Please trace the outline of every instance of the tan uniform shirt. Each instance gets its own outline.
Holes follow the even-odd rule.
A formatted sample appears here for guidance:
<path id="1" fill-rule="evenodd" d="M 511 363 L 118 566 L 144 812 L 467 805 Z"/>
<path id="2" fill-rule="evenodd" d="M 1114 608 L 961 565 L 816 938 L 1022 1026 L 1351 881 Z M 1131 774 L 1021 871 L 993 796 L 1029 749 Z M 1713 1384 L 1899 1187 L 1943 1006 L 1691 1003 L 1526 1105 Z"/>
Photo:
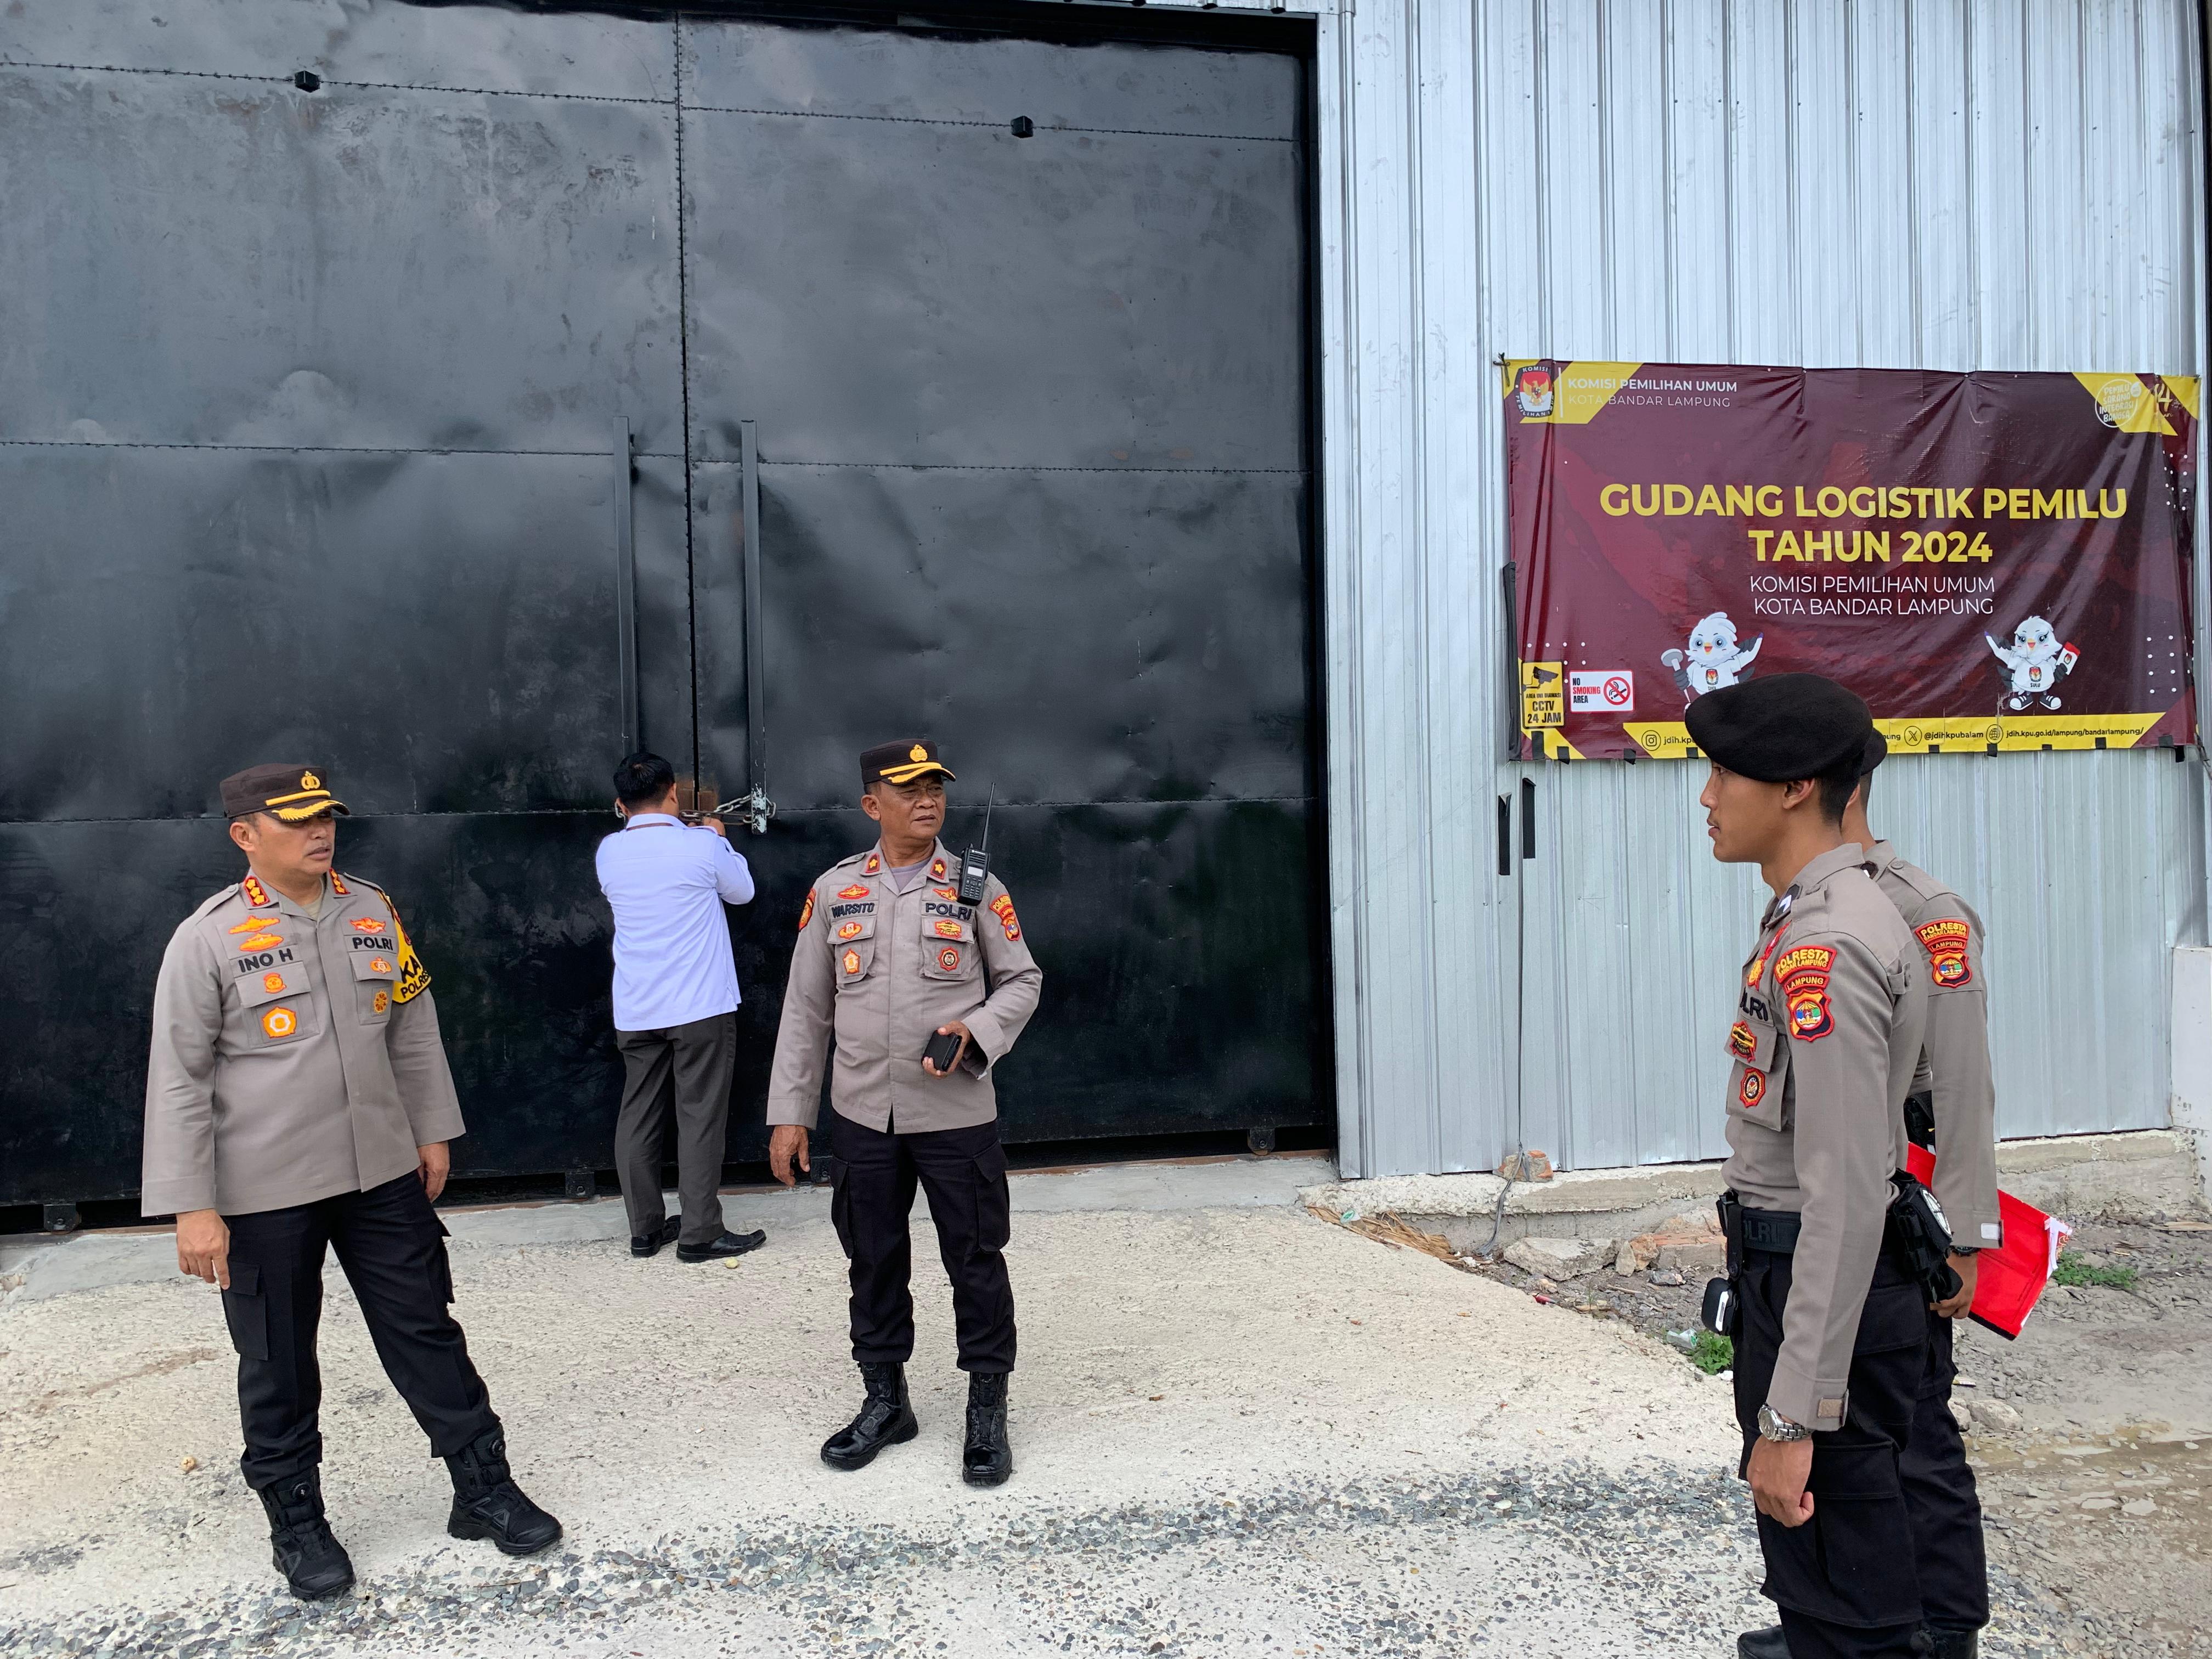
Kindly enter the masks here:
<path id="1" fill-rule="evenodd" d="M 1840 1427 L 1846 1411 L 1850 1358 L 1882 1240 L 1893 1173 L 1905 1167 L 1908 1144 L 1901 1109 L 1923 1045 L 1928 990 L 1915 939 L 1862 865 L 1862 849 L 1850 842 L 1812 860 L 1768 909 L 1756 951 L 1745 964 L 1736 1015 L 1726 1038 L 1732 1066 L 1725 1128 L 1732 1151 L 1723 1174 L 1747 1208 L 1799 1212 L 1802 1220 L 1784 1319 L 1784 1340 L 1766 1403 L 1788 1419 L 1822 1431 Z"/>
<path id="2" fill-rule="evenodd" d="M 377 1186 L 416 1167 L 419 1146 L 449 1140 L 465 1133 L 428 980 L 386 896 L 371 883 L 333 873 L 316 917 L 251 877 L 208 899 L 173 933 L 156 982 L 145 1108 L 142 1213 L 163 1214 L 210 1207 L 231 1215 L 284 1207 Z"/>
<path id="3" fill-rule="evenodd" d="M 920 884 L 902 895 L 894 890 L 880 847 L 844 860 L 823 874 L 806 898 L 784 1000 L 769 1094 L 769 1125 L 816 1125 L 826 1049 L 835 1037 L 830 1103 L 839 1115 L 882 1133 L 920 1133 L 986 1124 L 997 1116 L 991 1068 L 1012 1048 L 1035 1010 L 1042 980 L 1004 885 L 993 875 L 980 908 L 958 902 L 957 863 L 939 843 Z M 939 1024 L 965 1021 L 973 1040 L 954 1075 L 933 1078 L 921 1068 L 921 1054 Z"/>
<path id="4" fill-rule="evenodd" d="M 1899 856 L 1892 844 L 1880 841 L 1866 852 L 1875 881 L 1914 934 L 1929 992 L 1925 1043 L 1912 1090 L 1932 1097 L 1936 1127 L 1934 1189 L 1959 1244 L 1970 1249 L 1996 1248 L 2002 1242 L 1994 1125 L 1994 1086 L 1989 1042 L 1983 923 L 1978 915 L 1954 891 Z"/>

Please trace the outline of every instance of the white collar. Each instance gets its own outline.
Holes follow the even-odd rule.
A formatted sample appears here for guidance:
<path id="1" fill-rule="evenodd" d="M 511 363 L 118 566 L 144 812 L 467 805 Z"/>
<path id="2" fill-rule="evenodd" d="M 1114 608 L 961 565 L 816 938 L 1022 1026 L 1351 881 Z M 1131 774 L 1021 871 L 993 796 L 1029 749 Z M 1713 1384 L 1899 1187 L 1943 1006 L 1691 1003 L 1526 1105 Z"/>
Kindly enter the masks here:
<path id="1" fill-rule="evenodd" d="M 684 827 L 680 818 L 668 814 L 655 812 L 628 814 L 623 828 L 625 831 L 641 824 L 653 825 L 672 825 L 678 827 Z"/>

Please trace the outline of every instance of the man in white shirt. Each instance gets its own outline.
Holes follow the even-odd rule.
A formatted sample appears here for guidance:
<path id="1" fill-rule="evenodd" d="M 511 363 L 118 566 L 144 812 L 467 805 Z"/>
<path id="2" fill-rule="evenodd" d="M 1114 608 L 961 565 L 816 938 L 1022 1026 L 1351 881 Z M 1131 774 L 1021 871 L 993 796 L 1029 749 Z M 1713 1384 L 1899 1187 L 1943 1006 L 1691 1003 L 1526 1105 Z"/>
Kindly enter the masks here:
<path id="1" fill-rule="evenodd" d="M 615 791 L 624 829 L 603 839 L 596 856 L 597 876 L 615 921 L 613 1015 L 626 1081 L 616 1131 L 616 1158 L 630 1226 L 632 1255 L 649 1257 L 673 1239 L 681 1261 L 696 1262 L 740 1255 L 761 1246 L 765 1234 L 726 1232 L 718 1190 L 724 1158 L 739 994 L 724 905 L 750 902 L 755 887 L 745 860 L 728 845 L 721 823 L 709 817 L 699 826 L 683 822 L 673 768 L 658 755 L 642 751 L 629 756 L 615 771 Z M 681 1221 L 666 1219 L 660 1177 L 664 1143 L 672 1115 L 677 1135 Z"/>

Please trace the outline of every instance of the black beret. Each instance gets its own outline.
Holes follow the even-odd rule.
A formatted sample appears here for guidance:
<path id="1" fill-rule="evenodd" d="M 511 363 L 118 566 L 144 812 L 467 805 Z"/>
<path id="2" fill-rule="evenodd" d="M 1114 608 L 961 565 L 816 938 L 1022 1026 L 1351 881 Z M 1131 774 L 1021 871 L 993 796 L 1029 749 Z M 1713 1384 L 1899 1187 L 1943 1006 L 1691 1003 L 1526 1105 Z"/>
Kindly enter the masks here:
<path id="1" fill-rule="evenodd" d="M 1761 781 L 1779 782 L 1818 777 L 1860 764 L 1875 731 L 1867 703 L 1835 681 L 1808 673 L 1784 673 L 1748 680 L 1705 694 L 1691 703 L 1684 718 L 1692 742 L 1710 758 L 1731 771 Z"/>
<path id="2" fill-rule="evenodd" d="M 1862 777 L 1870 775 L 1886 759 L 1888 750 L 1887 740 L 1880 730 L 1869 733 L 1862 758 L 1860 769 Z"/>

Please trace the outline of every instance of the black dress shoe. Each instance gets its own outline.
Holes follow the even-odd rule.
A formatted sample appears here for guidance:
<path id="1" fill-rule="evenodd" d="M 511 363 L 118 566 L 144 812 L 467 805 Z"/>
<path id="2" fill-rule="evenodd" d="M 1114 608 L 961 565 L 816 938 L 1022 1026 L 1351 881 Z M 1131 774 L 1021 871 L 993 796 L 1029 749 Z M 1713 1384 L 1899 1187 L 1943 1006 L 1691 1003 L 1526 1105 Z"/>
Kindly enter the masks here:
<path id="1" fill-rule="evenodd" d="M 1014 1470 L 1007 1426 L 1007 1373 L 972 1373 L 962 1468 L 963 1481 L 973 1486 L 986 1487 L 1002 1485 Z"/>
<path id="2" fill-rule="evenodd" d="M 1926 1645 L 1925 1651 L 1935 1659 L 1978 1659 L 1978 1627 L 1965 1628 L 1925 1626 L 1920 1633 Z"/>
<path id="3" fill-rule="evenodd" d="M 273 1564 L 286 1579 L 292 1595 L 302 1600 L 319 1600 L 337 1595 L 355 1584 L 355 1574 L 349 1559 L 327 1524 L 319 1489 L 319 1471 L 311 1469 L 303 1474 L 289 1477 L 258 1492 L 270 1520 Z"/>
<path id="4" fill-rule="evenodd" d="M 494 1427 L 456 1455 L 445 1458 L 456 1491 L 447 1527 L 449 1536 L 464 1540 L 490 1539 L 505 1555 L 523 1556 L 538 1553 L 561 1539 L 562 1529 L 557 1520 L 532 1503 L 514 1482 L 506 1458 L 503 1431 Z"/>
<path id="5" fill-rule="evenodd" d="M 885 1446 L 909 1442 L 919 1433 L 918 1422 L 908 1401 L 902 1364 L 864 1363 L 859 1366 L 867 1392 L 860 1413 L 852 1422 L 825 1442 L 820 1451 L 823 1461 L 832 1467 L 853 1471 L 866 1467 Z"/>
<path id="6" fill-rule="evenodd" d="M 1739 1659 L 1790 1659 L 1790 1650 L 1783 1627 L 1779 1624 L 1740 1634 L 1737 1641 Z"/>
<path id="7" fill-rule="evenodd" d="M 678 1261 L 692 1263 L 741 1256 L 759 1248 L 766 1242 L 764 1231 L 756 1231 L 742 1235 L 724 1232 L 716 1239 L 704 1245 L 678 1244 Z"/>
<path id="8" fill-rule="evenodd" d="M 630 1240 L 630 1252 L 634 1257 L 647 1258 L 656 1255 L 660 1249 L 676 1241 L 681 1231 L 681 1218 L 672 1218 L 666 1220 L 651 1234 L 647 1236 L 633 1236 Z"/>

